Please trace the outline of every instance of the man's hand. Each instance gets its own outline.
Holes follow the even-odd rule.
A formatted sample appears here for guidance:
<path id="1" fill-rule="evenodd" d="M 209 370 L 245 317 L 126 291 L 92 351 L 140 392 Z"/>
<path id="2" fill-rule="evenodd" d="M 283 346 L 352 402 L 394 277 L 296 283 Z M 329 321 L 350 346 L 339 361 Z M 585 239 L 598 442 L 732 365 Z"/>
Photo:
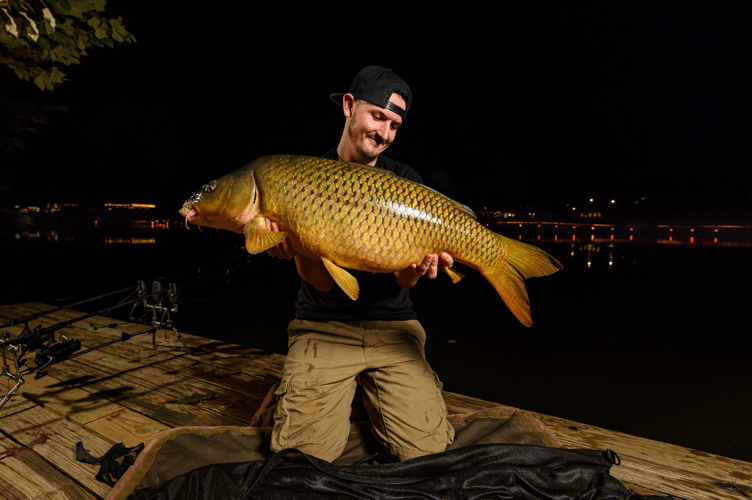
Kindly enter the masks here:
<path id="1" fill-rule="evenodd" d="M 448 253 L 444 252 L 440 255 L 434 254 L 428 254 L 420 264 L 413 264 L 409 267 L 403 270 L 394 273 L 397 283 L 404 289 L 408 289 L 415 285 L 421 276 L 426 276 L 430 279 L 434 279 L 437 275 L 440 268 L 451 268 L 453 264 L 453 259 Z"/>
<path id="2" fill-rule="evenodd" d="M 270 256 L 285 260 L 290 260 L 294 258 L 297 253 L 292 249 L 286 237 L 284 240 L 277 245 L 271 248 L 267 251 Z M 266 229 L 270 231 L 279 232 L 279 227 L 277 223 L 271 220 L 265 218 Z"/>

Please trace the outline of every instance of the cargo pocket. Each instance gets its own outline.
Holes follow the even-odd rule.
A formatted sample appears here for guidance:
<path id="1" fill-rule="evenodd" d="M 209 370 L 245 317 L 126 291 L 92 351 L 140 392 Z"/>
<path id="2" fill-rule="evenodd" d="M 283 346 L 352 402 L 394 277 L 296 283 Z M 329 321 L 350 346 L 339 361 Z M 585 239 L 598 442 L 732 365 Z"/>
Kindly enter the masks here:
<path id="1" fill-rule="evenodd" d="M 440 380 L 437 373 L 434 370 L 433 373 L 438 390 L 441 391 L 443 390 L 443 384 Z M 442 395 L 442 399 L 443 401 L 443 397 Z"/>
<path id="2" fill-rule="evenodd" d="M 287 405 L 285 402 L 285 397 L 291 389 L 292 383 L 295 374 L 285 374 L 282 378 L 278 387 L 275 392 L 277 399 L 277 405 L 279 409 L 280 406 L 284 407 L 283 412 L 287 414 Z"/>
<path id="3" fill-rule="evenodd" d="M 433 371 L 438 391 L 438 399 L 440 416 L 443 421 L 444 429 L 446 433 L 446 444 L 449 445 L 454 441 L 455 433 L 453 426 L 449 422 L 446 418 L 448 413 L 446 407 L 442 392 L 443 388 L 443 385 L 435 371 L 434 373 Z"/>
<path id="4" fill-rule="evenodd" d="M 443 388 L 443 384 L 434 370 L 433 375 L 437 390 L 436 397 L 438 410 L 441 418 L 445 419 L 447 412 L 445 403 L 442 392 Z"/>
<path id="5" fill-rule="evenodd" d="M 287 443 L 289 439 L 290 429 L 289 400 L 286 397 L 290 390 L 294 374 L 283 375 L 281 382 L 275 392 L 277 403 L 274 415 L 274 423 L 272 432 L 271 447 L 272 451 L 279 451 L 287 447 Z"/>

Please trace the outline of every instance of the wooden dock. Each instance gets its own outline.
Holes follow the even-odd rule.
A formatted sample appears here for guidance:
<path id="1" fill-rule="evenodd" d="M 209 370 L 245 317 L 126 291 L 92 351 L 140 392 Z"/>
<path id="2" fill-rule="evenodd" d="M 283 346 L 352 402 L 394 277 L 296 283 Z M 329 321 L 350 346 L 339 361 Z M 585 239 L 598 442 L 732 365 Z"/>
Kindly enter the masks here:
<path id="1" fill-rule="evenodd" d="M 35 381 L 32 374 L 14 397 L 0 411 L 0 499 L 103 499 L 111 488 L 94 479 L 99 467 L 75 461 L 75 446 L 80 440 L 93 456 L 101 456 L 115 443 L 131 446 L 144 442 L 167 428 L 192 425 L 247 425 L 272 386 L 279 380 L 285 356 L 182 333 L 195 355 L 190 356 L 172 332 L 159 331 L 153 346 L 151 334 L 145 334 L 49 367 L 49 375 Z M 622 464 L 612 469 L 612 475 L 639 493 L 676 496 L 685 499 L 743 499 L 752 497 L 752 464 L 532 412 L 567 448 L 611 449 L 619 455 Z M 145 326 L 128 323 L 90 333 L 89 324 L 108 325 L 113 319 L 93 317 L 57 331 L 56 338 L 64 336 L 80 339 L 83 349 L 120 337 L 120 332 L 135 333 Z M 444 391 L 449 414 L 466 413 L 501 405 Z M 52 308 L 41 302 L 0 306 L 0 323 Z M 78 311 L 63 310 L 37 318 L 30 324 L 46 326 L 82 316 Z M 197 393 L 212 396 L 197 404 L 187 404 L 183 398 Z M 21 332 L 21 325 L 7 328 L 13 338 Z M 4 394 L 8 384 L 1 380 L 0 396 Z"/>

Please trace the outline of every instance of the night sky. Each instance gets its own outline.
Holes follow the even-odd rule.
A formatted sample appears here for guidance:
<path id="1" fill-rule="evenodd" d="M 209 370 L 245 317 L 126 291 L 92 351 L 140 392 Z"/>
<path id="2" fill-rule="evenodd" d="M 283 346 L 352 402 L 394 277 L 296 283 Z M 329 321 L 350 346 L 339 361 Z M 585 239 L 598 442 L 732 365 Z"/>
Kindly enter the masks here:
<path id="1" fill-rule="evenodd" d="M 493 10 L 365 12 L 318 8 L 305 12 L 293 7 L 244 7 L 173 10 L 164 2 L 110 2 L 107 15 L 120 16 L 139 42 L 90 52 L 79 67 L 63 68 L 70 80 L 53 92 L 42 92 L 0 67 L 0 86 L 13 96 L 68 107 L 70 113 L 52 116 L 56 124 L 29 140 L 30 148 L 20 155 L 3 157 L 3 173 L 20 203 L 71 202 L 142 202 L 177 211 L 186 197 L 205 182 L 263 155 L 282 153 L 319 155 L 337 144 L 345 120 L 327 95 L 346 91 L 357 70 L 372 63 L 390 67 L 407 81 L 416 97 L 410 114 L 387 155 L 415 167 L 429 185 L 476 209 L 519 203 L 552 204 L 589 197 L 668 197 L 674 200 L 718 199 L 752 193 L 750 170 L 752 9 L 747 2 L 618 2 L 618 6 L 577 8 L 539 4 Z"/>

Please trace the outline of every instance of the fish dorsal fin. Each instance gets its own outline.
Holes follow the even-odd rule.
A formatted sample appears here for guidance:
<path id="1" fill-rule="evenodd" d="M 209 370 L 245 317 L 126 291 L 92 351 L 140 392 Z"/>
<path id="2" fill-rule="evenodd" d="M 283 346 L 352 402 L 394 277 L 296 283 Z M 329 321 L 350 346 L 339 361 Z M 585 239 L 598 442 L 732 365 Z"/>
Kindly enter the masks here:
<path id="1" fill-rule="evenodd" d="M 340 162 L 360 169 L 371 170 L 371 171 L 394 176 L 397 175 L 393 172 L 389 171 L 389 170 L 374 166 L 357 163 L 356 162 L 340 161 Z"/>
<path id="2" fill-rule="evenodd" d="M 463 211 L 474 219 L 477 220 L 477 216 L 472 209 L 465 205 L 449 198 L 446 198 L 453 204 L 458 208 Z"/>
<path id="3" fill-rule="evenodd" d="M 246 248 L 249 254 L 257 254 L 270 248 L 278 244 L 286 237 L 287 233 L 281 231 L 279 232 L 267 230 L 265 226 L 265 217 L 256 217 L 244 226 L 244 231 L 246 242 Z"/>
<path id="4" fill-rule="evenodd" d="M 447 200 L 456 207 L 461 210 L 474 219 L 477 220 L 477 216 L 472 209 L 465 205 L 450 198 L 436 190 L 428 186 L 423 185 L 423 187 L 440 195 Z"/>
<path id="5" fill-rule="evenodd" d="M 357 280 L 354 276 L 338 265 L 326 258 L 322 257 L 322 261 L 332 277 L 337 284 L 350 299 L 355 300 L 358 298 L 359 290 L 359 285 Z"/>
<path id="6" fill-rule="evenodd" d="M 477 216 L 471 208 L 448 197 L 436 190 L 421 183 L 421 186 L 440 195 L 452 203 L 453 205 L 461 210 L 474 219 L 477 220 Z M 397 176 L 394 172 L 378 167 L 356 163 L 354 162 L 340 161 L 340 163 L 344 163 L 361 169 L 365 169 L 394 176 Z"/>

